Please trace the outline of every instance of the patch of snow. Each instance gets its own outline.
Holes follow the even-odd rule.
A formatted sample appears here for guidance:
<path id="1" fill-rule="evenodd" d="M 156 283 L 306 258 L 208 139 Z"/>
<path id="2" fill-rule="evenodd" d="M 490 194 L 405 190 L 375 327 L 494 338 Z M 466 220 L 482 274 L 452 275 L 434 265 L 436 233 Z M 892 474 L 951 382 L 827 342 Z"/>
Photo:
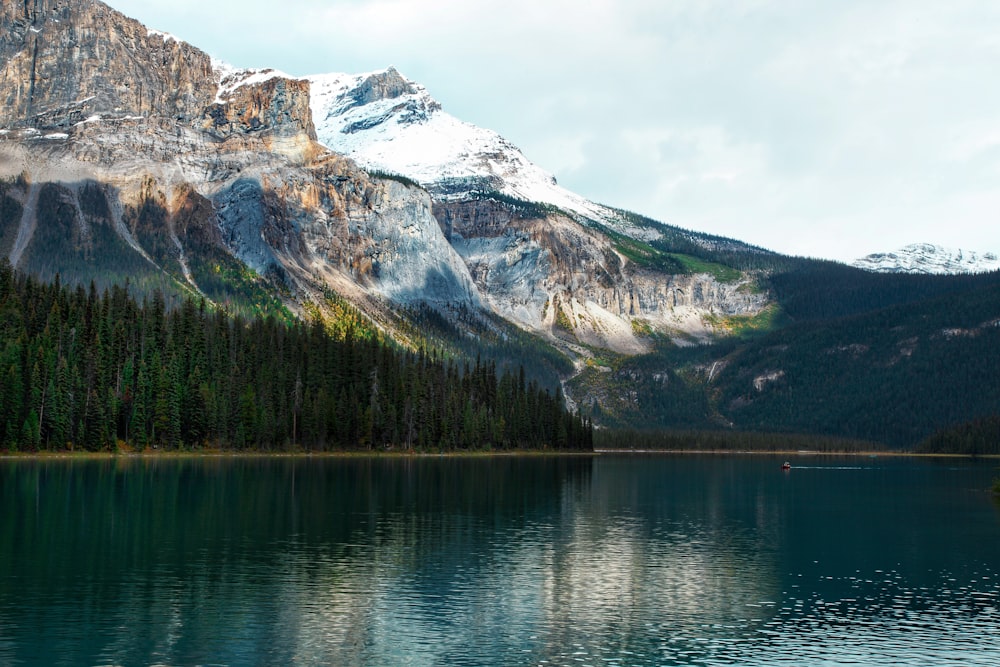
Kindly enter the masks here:
<path id="1" fill-rule="evenodd" d="M 43 136 L 44 139 L 49 140 L 65 140 L 69 138 L 69 135 L 66 133 L 51 133 Z"/>
<path id="2" fill-rule="evenodd" d="M 164 42 L 172 42 L 183 43 L 183 41 L 174 35 L 162 31 L 151 29 L 147 29 L 147 36 L 152 37 L 158 37 L 162 38 Z"/>
<path id="3" fill-rule="evenodd" d="M 933 274 L 938 275 L 980 273 L 1000 270 L 1000 256 L 992 252 L 976 252 L 944 247 L 926 243 L 912 244 L 893 252 L 872 254 L 853 262 L 852 266 L 873 272 L 890 273 Z"/>
<path id="4" fill-rule="evenodd" d="M 220 82 L 227 77 L 239 71 L 239 69 L 225 61 L 211 56 L 210 60 L 212 68 L 218 82 Z"/>
<path id="5" fill-rule="evenodd" d="M 363 74 L 335 73 L 309 76 L 313 117 L 320 142 L 332 150 L 350 156 L 363 167 L 395 173 L 411 178 L 443 199 L 466 197 L 471 193 L 495 191 L 516 199 L 550 205 L 576 216 L 596 221 L 638 238 L 649 240 L 661 237 L 658 230 L 629 223 L 616 211 L 592 202 L 559 186 L 553 176 L 526 158 L 518 148 L 497 133 L 462 121 L 444 111 L 422 86 L 404 79 L 410 92 L 365 102 L 364 87 L 370 78 L 397 74 L 391 69 Z"/>
<path id="6" fill-rule="evenodd" d="M 276 78 L 295 80 L 299 79 L 278 70 L 268 68 L 264 69 L 234 69 L 222 62 L 213 60 L 213 66 L 219 78 L 219 86 L 214 103 L 219 104 L 225 104 L 229 102 L 229 96 L 238 89 L 245 86 L 252 86 L 261 84 Z"/>

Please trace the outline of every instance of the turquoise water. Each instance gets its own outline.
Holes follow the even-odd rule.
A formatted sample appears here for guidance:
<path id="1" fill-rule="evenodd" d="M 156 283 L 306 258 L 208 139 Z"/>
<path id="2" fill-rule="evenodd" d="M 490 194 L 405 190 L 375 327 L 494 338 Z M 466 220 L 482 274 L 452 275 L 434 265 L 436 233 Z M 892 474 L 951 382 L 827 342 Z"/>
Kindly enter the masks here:
<path id="1" fill-rule="evenodd" d="M 0 665 L 1000 665 L 1000 508 L 986 490 L 998 473 L 996 461 L 796 457 L 788 473 L 771 457 L 601 456 L 591 458 L 245 459 L 0 462 Z"/>

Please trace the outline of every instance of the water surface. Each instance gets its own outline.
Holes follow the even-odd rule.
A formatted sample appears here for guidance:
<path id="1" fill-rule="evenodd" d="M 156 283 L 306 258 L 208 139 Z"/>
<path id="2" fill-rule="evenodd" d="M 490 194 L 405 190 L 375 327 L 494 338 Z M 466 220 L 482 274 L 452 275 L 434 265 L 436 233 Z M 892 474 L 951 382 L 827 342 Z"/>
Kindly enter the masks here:
<path id="1" fill-rule="evenodd" d="M 986 491 L 998 473 L 996 461 L 796 457 L 788 473 L 769 457 L 601 456 L 592 458 L 230 459 L 71 461 L 7 461 L 0 463 L 0 665 L 842 665 L 1000 665 L 1000 509 Z"/>

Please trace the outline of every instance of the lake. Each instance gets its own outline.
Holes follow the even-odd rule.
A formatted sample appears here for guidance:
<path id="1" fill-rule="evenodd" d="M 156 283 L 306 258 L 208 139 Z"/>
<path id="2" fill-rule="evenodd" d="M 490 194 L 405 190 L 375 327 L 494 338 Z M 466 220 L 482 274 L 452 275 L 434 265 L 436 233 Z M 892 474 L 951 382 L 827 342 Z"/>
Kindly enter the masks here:
<path id="1" fill-rule="evenodd" d="M 780 471 L 781 459 L 769 456 L 603 455 L 594 457 L 228 458 L 0 461 L 0 665 L 940 665 L 1000 665 L 1000 507 L 987 492 L 1000 462 L 956 459 L 793 457 L 791 471 Z"/>

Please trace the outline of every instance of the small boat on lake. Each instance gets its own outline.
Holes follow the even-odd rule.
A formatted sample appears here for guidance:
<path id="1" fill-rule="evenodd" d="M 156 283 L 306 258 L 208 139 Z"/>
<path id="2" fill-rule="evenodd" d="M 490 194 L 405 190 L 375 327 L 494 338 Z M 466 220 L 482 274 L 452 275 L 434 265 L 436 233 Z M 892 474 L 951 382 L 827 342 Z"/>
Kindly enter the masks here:
<path id="1" fill-rule="evenodd" d="M 781 469 L 785 471 L 787 471 L 791 469 L 791 467 L 790 463 L 786 461 L 782 464 Z"/>

